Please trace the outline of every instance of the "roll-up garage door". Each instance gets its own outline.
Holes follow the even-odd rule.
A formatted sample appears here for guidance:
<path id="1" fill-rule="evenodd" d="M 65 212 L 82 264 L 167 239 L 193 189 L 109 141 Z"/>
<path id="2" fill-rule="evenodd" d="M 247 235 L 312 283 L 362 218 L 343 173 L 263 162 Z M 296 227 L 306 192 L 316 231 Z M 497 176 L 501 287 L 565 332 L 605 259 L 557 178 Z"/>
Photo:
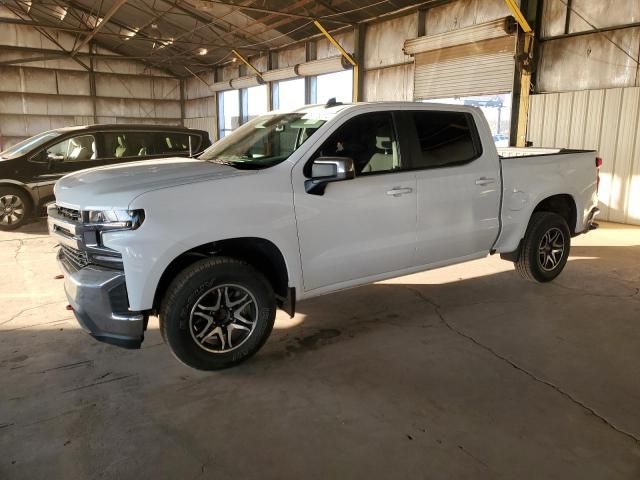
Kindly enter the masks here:
<path id="1" fill-rule="evenodd" d="M 516 39 L 509 26 L 510 22 L 506 19 L 496 21 L 431 37 L 427 36 L 405 42 L 405 52 L 415 55 L 414 99 L 419 100 L 441 98 L 488 95 L 511 92 L 513 87 Z"/>

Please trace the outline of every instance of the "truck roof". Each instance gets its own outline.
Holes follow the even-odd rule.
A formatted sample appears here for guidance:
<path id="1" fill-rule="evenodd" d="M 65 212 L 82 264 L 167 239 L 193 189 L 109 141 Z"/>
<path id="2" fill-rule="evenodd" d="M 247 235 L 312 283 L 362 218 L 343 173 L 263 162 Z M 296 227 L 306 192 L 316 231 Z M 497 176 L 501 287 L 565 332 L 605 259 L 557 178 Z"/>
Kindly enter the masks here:
<path id="1" fill-rule="evenodd" d="M 373 106 L 376 106 L 386 110 L 391 109 L 401 110 L 405 109 L 410 110 L 420 109 L 429 110 L 439 110 L 462 111 L 470 113 L 481 110 L 477 107 L 467 105 L 451 104 L 431 102 L 397 101 L 383 101 L 381 102 L 363 102 L 349 103 L 319 104 L 309 105 L 293 110 L 294 112 L 307 113 L 323 116 L 322 113 L 325 112 L 327 117 L 332 117 L 340 112 L 348 110 L 366 110 Z M 278 113 L 285 113 L 285 110 L 277 110 Z"/>

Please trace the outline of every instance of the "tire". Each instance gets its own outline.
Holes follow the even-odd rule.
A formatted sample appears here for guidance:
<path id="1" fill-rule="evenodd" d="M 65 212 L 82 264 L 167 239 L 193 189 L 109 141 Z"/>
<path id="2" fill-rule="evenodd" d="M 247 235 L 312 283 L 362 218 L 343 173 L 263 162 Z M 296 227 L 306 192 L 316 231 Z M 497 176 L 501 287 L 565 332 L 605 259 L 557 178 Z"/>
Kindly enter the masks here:
<path id="1" fill-rule="evenodd" d="M 273 289 L 262 274 L 244 262 L 229 257 L 214 257 L 201 260 L 189 266 L 178 275 L 169 286 L 161 305 L 159 315 L 161 333 L 176 358 L 188 366 L 201 370 L 218 370 L 233 366 L 249 358 L 261 348 L 271 333 L 275 319 L 276 303 Z"/>
<path id="2" fill-rule="evenodd" d="M 518 259 L 515 262 L 516 269 L 522 277 L 528 280 L 540 282 L 548 282 L 554 279 L 561 273 L 565 266 L 570 252 L 570 240 L 571 236 L 569 228 L 564 218 L 557 214 L 549 212 L 538 212 L 533 214 L 528 226 Z"/>
<path id="3" fill-rule="evenodd" d="M 32 208 L 32 201 L 28 194 L 19 188 L 2 186 L 0 189 L 0 231 L 7 231 L 16 229 L 24 225 L 30 216 Z"/>

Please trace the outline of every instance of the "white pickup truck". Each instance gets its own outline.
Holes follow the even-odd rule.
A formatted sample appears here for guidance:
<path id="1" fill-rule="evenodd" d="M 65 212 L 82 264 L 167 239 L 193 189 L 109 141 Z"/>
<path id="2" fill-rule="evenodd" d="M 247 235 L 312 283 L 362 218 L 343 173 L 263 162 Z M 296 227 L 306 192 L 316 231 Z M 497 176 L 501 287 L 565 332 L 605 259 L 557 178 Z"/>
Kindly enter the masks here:
<path id="1" fill-rule="evenodd" d="M 67 298 L 80 324 L 99 340 L 129 348 L 140 348 L 149 315 L 158 314 L 162 335 L 177 358 L 193 368 L 212 370 L 235 365 L 257 352 L 271 332 L 277 307 L 293 316 L 296 301 L 380 280 L 467 261 L 496 253 L 514 262 L 518 271 L 528 279 L 546 283 L 562 272 L 569 254 L 571 237 L 595 227 L 599 159 L 594 151 L 538 150 L 507 149 L 499 156 L 483 113 L 474 107 L 415 103 L 380 103 L 343 105 L 331 102 L 288 112 L 271 112 L 252 120 L 218 142 L 196 158 L 159 159 L 90 169 L 63 177 L 55 187 L 56 204 L 48 206 L 50 232 L 60 245 L 58 260 L 64 273 Z"/>

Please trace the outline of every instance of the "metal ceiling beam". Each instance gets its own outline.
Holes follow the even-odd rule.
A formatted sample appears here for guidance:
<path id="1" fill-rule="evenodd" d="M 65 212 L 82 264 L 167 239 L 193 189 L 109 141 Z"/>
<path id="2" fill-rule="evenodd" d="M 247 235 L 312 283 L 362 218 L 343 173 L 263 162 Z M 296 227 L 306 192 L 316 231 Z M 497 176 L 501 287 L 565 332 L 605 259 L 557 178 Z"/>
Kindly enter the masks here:
<path id="1" fill-rule="evenodd" d="M 291 17 L 296 18 L 309 20 L 311 21 L 316 18 L 308 15 L 292 13 L 293 12 L 280 11 L 264 8 L 245 5 L 236 4 L 218 0 L 201 0 L 202 2 L 207 3 L 231 7 L 235 10 L 254 11 L 252 12 L 266 13 L 274 15 Z M 326 21 L 343 24 L 349 24 L 352 22 L 334 19 L 326 19 Z"/>
<path id="2" fill-rule="evenodd" d="M 249 61 L 236 50 L 235 49 L 231 51 L 235 56 L 254 72 L 260 79 L 263 79 L 261 72 L 256 69 Z"/>
<path id="3" fill-rule="evenodd" d="M 66 55 L 67 54 L 60 53 L 58 54 L 54 54 L 36 57 L 20 58 L 0 61 L 0 66 L 21 64 L 34 62 L 52 60 L 57 59 Z"/>
<path id="4" fill-rule="evenodd" d="M 95 36 L 110 20 L 113 16 L 128 0 L 116 0 L 112 6 L 102 18 L 100 22 L 96 24 L 94 28 L 76 47 L 71 53 L 72 57 L 76 55 L 80 49 L 81 49 L 91 41 Z M 100 13 L 95 14 L 97 19 L 101 19 L 99 18 Z"/>
<path id="5" fill-rule="evenodd" d="M 222 33 L 228 33 L 235 30 L 234 34 L 246 41 L 256 41 L 260 42 L 262 40 L 253 35 L 249 34 L 232 24 L 212 15 L 202 15 L 187 8 L 180 4 L 178 0 L 176 0 L 175 4 L 177 8 L 193 18 L 198 20 L 203 23 L 220 22 L 227 25 L 227 29 L 219 27 L 217 29 L 222 29 Z M 171 4 L 169 0 L 161 0 L 167 4 Z M 228 44 L 226 48 L 233 48 L 232 44 Z M 213 32 L 220 36 L 220 32 Z M 210 28 L 214 26 L 211 24 Z M 243 35 L 240 34 L 241 31 Z"/>

